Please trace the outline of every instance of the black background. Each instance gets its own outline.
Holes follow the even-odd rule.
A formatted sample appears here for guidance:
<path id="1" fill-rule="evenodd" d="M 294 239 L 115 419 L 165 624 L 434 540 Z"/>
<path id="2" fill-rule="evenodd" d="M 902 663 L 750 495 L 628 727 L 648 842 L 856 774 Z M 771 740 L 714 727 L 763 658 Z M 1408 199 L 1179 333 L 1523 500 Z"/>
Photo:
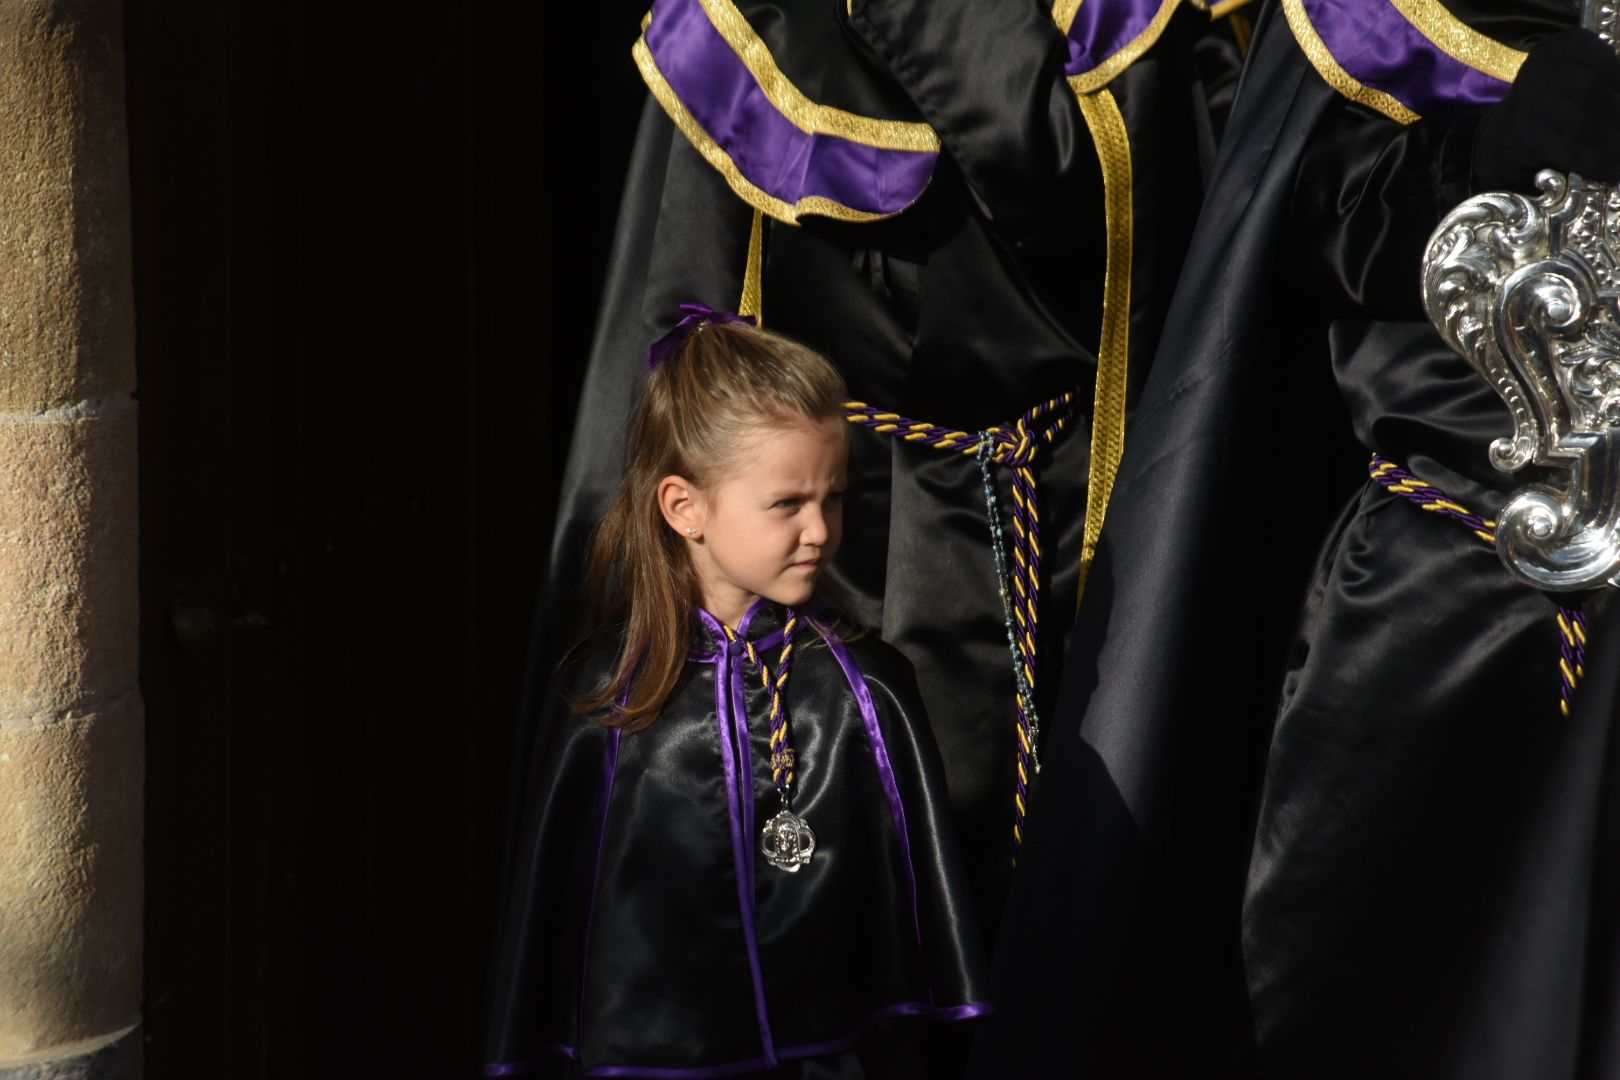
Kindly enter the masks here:
<path id="1" fill-rule="evenodd" d="M 517 703 L 565 450 L 642 88 L 629 55 L 643 6 L 623 0 L 585 5 L 456 0 L 439 3 L 341 4 L 311 0 L 125 0 L 140 418 L 142 681 L 148 714 L 146 1058 L 147 1077 L 440 1077 L 477 1075 L 484 969 Z"/>

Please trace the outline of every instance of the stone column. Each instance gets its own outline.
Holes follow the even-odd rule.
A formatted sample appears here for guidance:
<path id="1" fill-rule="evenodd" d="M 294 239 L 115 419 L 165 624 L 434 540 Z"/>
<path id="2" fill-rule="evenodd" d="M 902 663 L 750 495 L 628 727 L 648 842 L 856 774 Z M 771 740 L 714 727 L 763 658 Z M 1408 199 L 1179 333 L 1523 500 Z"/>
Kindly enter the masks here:
<path id="1" fill-rule="evenodd" d="M 0 1080 L 138 1076 L 141 978 L 143 732 L 137 679 L 136 438 L 129 200 L 121 0 L 0 0 Z"/>

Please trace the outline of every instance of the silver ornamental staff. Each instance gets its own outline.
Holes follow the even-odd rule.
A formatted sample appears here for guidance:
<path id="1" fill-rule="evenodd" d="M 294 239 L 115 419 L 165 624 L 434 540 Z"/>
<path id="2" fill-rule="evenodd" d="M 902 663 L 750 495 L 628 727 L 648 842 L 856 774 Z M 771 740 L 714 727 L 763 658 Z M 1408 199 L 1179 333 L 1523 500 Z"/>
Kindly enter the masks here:
<path id="1" fill-rule="evenodd" d="M 1620 187 L 1547 170 L 1538 173 L 1536 198 L 1493 191 L 1470 198 L 1447 215 L 1431 238 L 1423 260 L 1422 285 L 1426 312 L 1446 342 L 1487 379 L 1509 408 L 1514 432 L 1492 443 L 1490 458 L 1497 469 L 1513 474 L 1532 464 L 1550 473 L 1551 481 L 1528 483 L 1514 492 L 1499 515 L 1496 531 L 1498 553 L 1512 575 L 1542 590 L 1564 592 L 1620 583 Z M 1585 0 L 1582 23 L 1614 48 L 1620 26 L 1620 6 L 1613 0 Z"/>

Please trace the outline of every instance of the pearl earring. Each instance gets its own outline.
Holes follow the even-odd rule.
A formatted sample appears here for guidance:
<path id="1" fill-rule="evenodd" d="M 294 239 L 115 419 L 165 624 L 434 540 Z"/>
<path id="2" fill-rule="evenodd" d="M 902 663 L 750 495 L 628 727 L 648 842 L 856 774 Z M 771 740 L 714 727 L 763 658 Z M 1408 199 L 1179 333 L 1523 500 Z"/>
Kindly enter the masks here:
<path id="1" fill-rule="evenodd" d="M 688 527 L 684 530 L 687 537 L 692 537 L 696 535 L 696 527 Z"/>

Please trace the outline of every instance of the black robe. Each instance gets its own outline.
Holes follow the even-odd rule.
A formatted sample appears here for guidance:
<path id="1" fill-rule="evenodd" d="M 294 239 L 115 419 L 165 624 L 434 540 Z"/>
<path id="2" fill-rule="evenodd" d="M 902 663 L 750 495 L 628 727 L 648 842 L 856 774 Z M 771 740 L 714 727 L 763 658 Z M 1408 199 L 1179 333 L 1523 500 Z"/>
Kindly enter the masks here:
<path id="1" fill-rule="evenodd" d="M 916 204 L 890 220 L 858 224 L 807 218 L 797 228 L 766 220 L 763 323 L 825 352 L 843 372 L 855 399 L 926 421 L 973 431 L 1012 420 L 1043 400 L 1077 389 L 1080 416 L 1038 464 L 1044 558 L 1038 698 L 1050 708 L 1061 674 L 1064 641 L 1074 613 L 1090 454 L 1089 417 L 1106 258 L 1101 171 L 1064 71 L 1062 41 L 1046 4 L 1024 0 L 853 4 L 854 17 L 798 35 L 794 11 L 842 12 L 846 5 L 778 5 L 781 15 L 757 28 L 787 76 L 839 106 L 884 115 L 896 96 L 939 133 L 944 149 L 931 184 Z M 852 442 L 845 543 L 828 575 L 829 596 L 911 658 L 939 742 L 978 911 L 993 926 L 1012 866 L 1015 763 L 1014 689 L 978 474 L 971 459 L 856 430 Z M 650 101 L 638 136 L 552 546 L 548 608 L 554 632 L 564 632 L 584 541 L 619 479 L 623 428 L 649 343 L 667 328 L 683 300 L 733 310 L 741 288 L 751 210 Z M 1194 218 L 1214 145 L 1193 53 L 1209 16 L 1188 6 L 1178 11 L 1150 50 L 1110 83 L 1131 134 L 1135 215 L 1131 318 L 1132 387 L 1143 379 Z M 1214 80 L 1236 53 L 1206 48 L 1205 71 Z M 1011 474 L 998 469 L 1005 501 Z"/>
<path id="2" fill-rule="evenodd" d="M 1557 601 L 1512 581 L 1493 550 L 1460 524 L 1420 510 L 1366 479 L 1369 450 L 1394 460 L 1486 517 L 1516 482 L 1489 467 L 1486 447 L 1510 425 L 1496 394 L 1422 319 L 1418 258 L 1438 219 L 1467 193 L 1475 111 L 1436 112 L 1407 128 L 1344 100 L 1317 75 L 1275 9 L 1261 26 L 1149 385 L 1144 390 L 1073 648 L 1024 856 L 996 956 L 999 1019 L 975 1043 L 975 1076 L 1614 1077 L 1620 906 L 1611 733 L 1617 718 L 1613 603 L 1587 598 L 1595 652 L 1570 718 L 1559 715 Z M 1520 48 L 1575 18 L 1570 6 L 1548 0 L 1454 11 Z"/>
<path id="3" fill-rule="evenodd" d="M 783 1076 L 932 1076 L 934 1055 L 954 1043 L 915 1029 L 924 1022 L 965 1020 L 987 1014 L 980 938 L 964 886 L 936 751 L 907 661 L 873 636 L 849 641 L 817 621 L 801 618 L 784 702 L 798 765 L 792 806 L 813 828 L 817 844 L 808 864 L 792 874 L 769 865 L 759 852 L 761 827 L 781 808 L 772 778 L 768 697 L 740 643 L 727 643 L 713 619 L 703 614 L 694 629 L 693 657 L 655 723 L 630 735 L 568 710 L 562 696 L 600 684 L 616 659 L 618 640 L 599 636 L 572 652 L 561 670 L 530 761 L 518 852 L 499 957 L 487 1075 L 564 1071 L 566 1075 L 705 1077 L 749 1074 L 781 1064 Z M 738 627 L 773 667 L 782 638 L 781 609 L 761 600 Z"/>

